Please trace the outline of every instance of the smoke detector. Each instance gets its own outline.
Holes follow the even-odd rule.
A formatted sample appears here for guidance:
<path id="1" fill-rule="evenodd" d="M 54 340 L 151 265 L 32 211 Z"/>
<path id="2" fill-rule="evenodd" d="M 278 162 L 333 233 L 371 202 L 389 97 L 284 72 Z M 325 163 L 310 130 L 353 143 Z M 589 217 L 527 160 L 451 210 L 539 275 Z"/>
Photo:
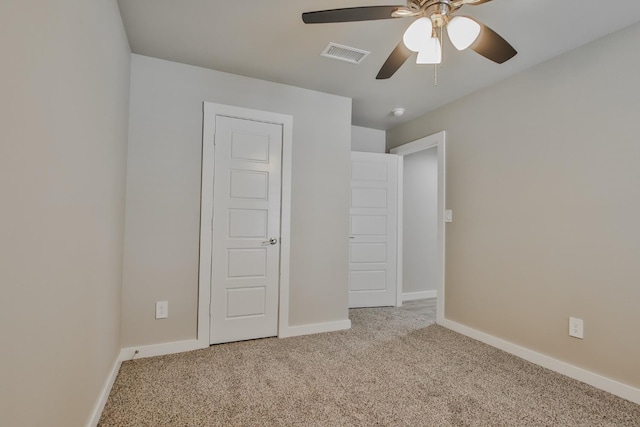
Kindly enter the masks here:
<path id="1" fill-rule="evenodd" d="M 397 107 L 393 109 L 391 111 L 394 117 L 399 117 L 403 115 L 405 111 L 405 109 L 401 107 Z"/>

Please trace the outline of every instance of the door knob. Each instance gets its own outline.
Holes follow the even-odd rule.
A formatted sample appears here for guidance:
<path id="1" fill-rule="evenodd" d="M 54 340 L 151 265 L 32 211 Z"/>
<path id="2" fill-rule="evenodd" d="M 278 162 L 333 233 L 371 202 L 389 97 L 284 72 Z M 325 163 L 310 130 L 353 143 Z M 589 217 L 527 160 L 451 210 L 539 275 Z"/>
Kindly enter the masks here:
<path id="1" fill-rule="evenodd" d="M 277 238 L 273 237 L 267 241 L 263 241 L 262 244 L 269 244 L 274 245 L 278 242 Z"/>

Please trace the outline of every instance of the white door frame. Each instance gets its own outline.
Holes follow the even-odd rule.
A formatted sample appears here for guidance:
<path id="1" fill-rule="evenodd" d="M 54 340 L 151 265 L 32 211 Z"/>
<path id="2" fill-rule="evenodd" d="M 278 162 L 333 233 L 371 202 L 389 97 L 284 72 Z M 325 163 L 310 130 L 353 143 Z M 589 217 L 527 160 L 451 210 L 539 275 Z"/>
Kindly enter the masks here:
<path id="1" fill-rule="evenodd" d="M 402 156 L 437 147 L 438 173 L 437 194 L 437 246 L 438 260 L 437 289 L 438 293 L 437 304 L 437 323 L 441 323 L 444 319 L 445 295 L 445 210 L 446 203 L 445 190 L 445 162 L 446 158 L 445 153 L 446 132 L 442 131 L 391 149 L 390 153 Z M 398 235 L 398 259 L 397 278 L 398 300 L 402 302 L 402 256 L 403 236 L 402 221 L 399 220 Z M 403 218 L 403 162 L 400 161 L 398 189 L 399 187 L 398 215 L 399 219 Z"/>
<path id="2" fill-rule="evenodd" d="M 201 202 L 200 243 L 197 337 L 198 344 L 203 348 L 209 346 L 210 328 L 210 310 L 213 225 L 214 181 L 215 152 L 214 147 L 216 115 L 257 121 L 282 125 L 282 156 L 280 258 L 279 310 L 278 321 L 278 336 L 282 336 L 288 328 L 289 310 L 290 235 L 291 191 L 292 148 L 292 135 L 293 116 L 208 102 L 204 102 Z"/>

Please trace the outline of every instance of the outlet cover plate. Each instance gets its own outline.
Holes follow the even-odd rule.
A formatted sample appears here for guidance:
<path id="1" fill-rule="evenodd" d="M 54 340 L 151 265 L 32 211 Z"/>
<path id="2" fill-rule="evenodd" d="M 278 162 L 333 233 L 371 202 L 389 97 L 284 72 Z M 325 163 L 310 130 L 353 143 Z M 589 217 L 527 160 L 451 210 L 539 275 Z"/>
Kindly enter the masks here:
<path id="1" fill-rule="evenodd" d="M 569 320 L 569 335 L 576 338 L 583 339 L 584 337 L 584 324 L 583 319 L 570 317 Z"/>
<path id="2" fill-rule="evenodd" d="M 161 319 L 168 318 L 168 301 L 157 301 L 156 304 L 156 319 Z"/>

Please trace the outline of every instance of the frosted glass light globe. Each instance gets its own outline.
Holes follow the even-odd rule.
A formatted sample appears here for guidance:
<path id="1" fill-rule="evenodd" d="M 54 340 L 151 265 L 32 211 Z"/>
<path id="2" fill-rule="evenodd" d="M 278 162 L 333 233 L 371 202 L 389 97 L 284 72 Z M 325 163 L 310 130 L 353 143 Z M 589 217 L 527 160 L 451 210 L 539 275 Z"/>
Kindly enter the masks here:
<path id="1" fill-rule="evenodd" d="M 456 16 L 451 20 L 447 26 L 447 32 L 452 43 L 458 50 L 463 50 L 467 48 L 476 40 L 480 33 L 481 27 L 477 22 L 469 18 L 461 16 Z"/>
<path id="2" fill-rule="evenodd" d="M 426 47 L 418 52 L 416 63 L 419 64 L 440 64 L 442 61 L 442 50 L 440 40 L 435 37 L 430 38 Z"/>
<path id="3" fill-rule="evenodd" d="M 413 22 L 406 30 L 403 36 L 403 42 L 408 49 L 414 52 L 418 52 L 422 50 L 426 47 L 432 34 L 432 23 L 430 19 L 425 17 L 422 17 Z"/>

